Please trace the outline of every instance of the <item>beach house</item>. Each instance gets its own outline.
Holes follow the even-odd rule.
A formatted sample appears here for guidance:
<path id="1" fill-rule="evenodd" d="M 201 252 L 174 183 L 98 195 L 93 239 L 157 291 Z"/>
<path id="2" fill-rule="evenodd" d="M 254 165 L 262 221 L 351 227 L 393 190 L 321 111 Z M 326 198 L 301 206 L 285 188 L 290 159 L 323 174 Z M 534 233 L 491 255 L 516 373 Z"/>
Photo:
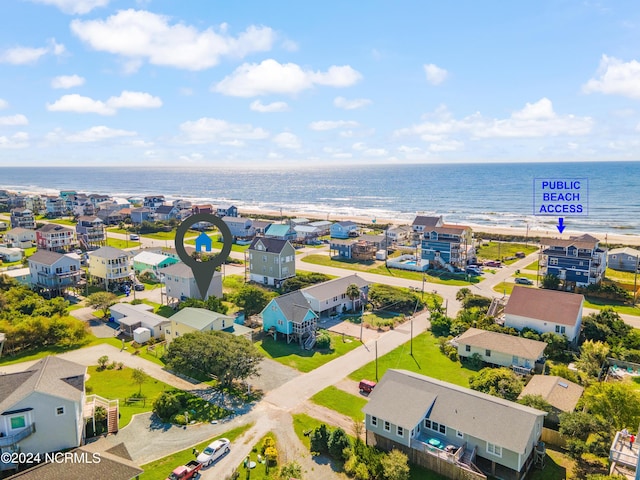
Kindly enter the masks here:
<path id="1" fill-rule="evenodd" d="M 133 305 L 126 303 L 117 303 L 109 308 L 110 313 L 115 322 L 120 325 L 120 330 L 126 335 L 130 337 L 134 337 L 134 331 L 139 328 L 144 328 L 148 330 L 151 337 L 158 338 L 163 337 L 165 329 L 170 323 L 169 319 L 153 313 L 153 306 L 143 304 Z"/>
<path id="2" fill-rule="evenodd" d="M 326 317 L 333 314 L 339 314 L 352 309 L 357 310 L 361 308 L 362 302 L 362 297 L 366 297 L 371 282 L 368 281 L 356 274 L 346 276 L 334 279 L 307 287 L 301 290 L 302 294 L 306 297 L 313 311 L 320 317 Z M 346 294 L 347 289 L 351 284 L 355 284 L 360 290 L 361 296 L 354 300 L 350 299 Z"/>
<path id="3" fill-rule="evenodd" d="M 604 277 L 607 265 L 607 249 L 601 248 L 598 239 L 588 234 L 573 236 L 568 239 L 555 239 L 545 238 L 541 239 L 542 253 L 539 262 L 541 275 L 553 275 L 559 278 L 565 290 L 573 291 L 577 287 L 585 287 L 591 284 L 600 284 Z"/>
<path id="4" fill-rule="evenodd" d="M 106 290 L 117 288 L 119 284 L 131 281 L 133 276 L 132 253 L 112 247 L 106 246 L 93 251 L 88 254 L 89 260 L 88 271 L 91 282 L 103 285 Z"/>
<path id="5" fill-rule="evenodd" d="M 10 230 L 6 232 L 4 236 L 6 241 L 8 245 L 19 248 L 30 248 L 34 246 L 36 242 L 36 235 L 35 230 L 19 227 Z"/>
<path id="6" fill-rule="evenodd" d="M 534 462 L 534 454 L 541 436 L 545 412 L 453 384 L 404 370 L 389 369 L 370 394 L 368 403 L 362 409 L 365 415 L 366 443 L 387 451 L 397 448 L 407 454 L 410 462 L 431 466 L 431 470 L 437 470 L 438 463 L 447 464 L 450 478 L 478 478 L 465 472 L 477 472 L 479 468 L 487 475 L 510 480 L 520 480 L 524 478 Z"/>
<path id="7" fill-rule="evenodd" d="M 231 204 L 222 204 L 216 206 L 216 215 L 220 217 L 235 217 L 239 216 L 237 207 Z"/>
<path id="8" fill-rule="evenodd" d="M 191 268 L 184 263 L 180 262 L 159 270 L 160 275 L 163 276 L 166 289 L 167 298 L 169 302 L 183 301 L 189 298 L 202 299 Z M 220 272 L 215 272 L 213 276 L 206 296 L 222 297 L 222 276 Z"/>
<path id="9" fill-rule="evenodd" d="M 330 227 L 330 238 L 345 239 L 358 236 L 358 227 L 356 223 L 351 221 L 341 221 L 333 223 Z"/>
<path id="10" fill-rule="evenodd" d="M 143 206 L 149 209 L 153 214 L 158 207 L 162 206 L 165 202 L 165 197 L 162 195 L 149 195 L 144 197 L 143 202 Z"/>
<path id="11" fill-rule="evenodd" d="M 435 268 L 451 268 L 447 266 L 463 268 L 467 265 L 467 261 L 475 258 L 475 249 L 473 243 L 472 231 L 470 227 L 459 225 L 450 225 L 444 224 L 441 226 L 424 226 L 424 231 L 421 243 L 421 258 L 429 262 Z"/>
<path id="12" fill-rule="evenodd" d="M 295 241 L 297 237 L 297 234 L 294 228 L 289 224 L 271 224 L 266 230 L 264 234 L 264 238 L 270 238 L 283 240 L 288 241 Z"/>
<path id="13" fill-rule="evenodd" d="M 32 211 L 28 209 L 24 208 L 15 208 L 10 211 L 10 221 L 12 229 L 18 228 L 33 229 L 36 227 L 34 215 Z"/>
<path id="14" fill-rule="evenodd" d="M 65 254 L 44 250 L 38 250 L 28 258 L 28 262 L 30 273 L 32 287 L 49 295 L 54 296 L 63 295 L 67 289 L 76 287 L 81 283 L 82 277 L 82 273 L 80 261 L 78 255 L 72 254 Z"/>
<path id="15" fill-rule="evenodd" d="M 638 272 L 640 265 L 640 250 L 629 247 L 620 248 L 612 249 L 608 251 L 607 262 L 608 267 L 619 271 Z"/>
<path id="16" fill-rule="evenodd" d="M 51 218 L 55 218 L 60 217 L 68 213 L 70 210 L 67 206 L 65 198 L 61 197 L 51 196 L 47 196 L 45 202 L 46 217 Z"/>
<path id="17" fill-rule="evenodd" d="M 185 307 L 169 318 L 171 324 L 165 328 L 165 338 L 168 345 L 177 338 L 191 332 L 224 331 L 236 335 L 244 336 L 250 338 L 251 333 L 251 329 L 234 323 L 235 318 L 227 315 L 201 308 Z"/>
<path id="18" fill-rule="evenodd" d="M 104 223 L 98 216 L 79 216 L 76 228 L 76 235 L 79 242 L 84 249 L 91 249 L 105 245 L 106 241 L 106 235 Z"/>
<path id="19" fill-rule="evenodd" d="M 36 230 L 36 242 L 39 250 L 45 250 L 63 252 L 67 252 L 71 250 L 77 245 L 77 241 L 75 231 L 72 227 L 50 223 L 48 223 Z"/>
<path id="20" fill-rule="evenodd" d="M 133 264 L 134 270 L 137 275 L 148 273 L 157 279 L 161 278 L 159 270 L 174 264 L 178 262 L 178 260 L 172 257 L 163 254 L 146 251 L 142 251 L 133 257 Z"/>
<path id="21" fill-rule="evenodd" d="M 540 333 L 550 332 L 565 335 L 570 342 L 577 343 L 580 332 L 584 299 L 583 295 L 547 289 L 538 289 L 515 286 L 508 300 L 504 310 L 504 325 L 519 330 L 528 327 Z"/>
<path id="22" fill-rule="evenodd" d="M 436 227 L 442 227 L 444 224 L 442 216 L 427 216 L 417 215 L 412 223 L 411 227 L 414 233 L 419 234 L 423 234 L 427 230 Z"/>
<path id="23" fill-rule="evenodd" d="M 263 321 L 263 330 L 271 335 L 277 340 L 278 333 L 285 338 L 289 344 L 292 341 L 298 341 L 302 347 L 311 348 L 315 343 L 315 332 L 317 324 L 318 315 L 314 312 L 308 299 L 301 291 L 298 290 L 273 298 L 265 307 L 260 314 Z"/>
<path id="24" fill-rule="evenodd" d="M 237 216 L 225 216 L 221 218 L 227 226 L 228 226 L 232 236 L 237 239 L 241 239 L 245 240 L 252 239 L 255 235 L 255 229 L 253 226 L 253 220 L 249 218 Z"/>
<path id="25" fill-rule="evenodd" d="M 250 280 L 256 282 L 277 287 L 285 280 L 295 276 L 295 250 L 289 241 L 274 238 L 256 237 L 247 250 L 248 254 Z"/>

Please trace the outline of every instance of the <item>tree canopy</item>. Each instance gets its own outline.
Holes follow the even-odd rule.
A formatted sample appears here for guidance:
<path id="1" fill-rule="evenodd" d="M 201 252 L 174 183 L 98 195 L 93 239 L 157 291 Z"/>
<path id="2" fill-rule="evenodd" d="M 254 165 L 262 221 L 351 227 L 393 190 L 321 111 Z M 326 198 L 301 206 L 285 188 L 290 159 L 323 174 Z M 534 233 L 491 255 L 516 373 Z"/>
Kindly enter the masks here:
<path id="1" fill-rule="evenodd" d="M 92 294 L 87 297 L 86 301 L 86 305 L 97 310 L 102 310 L 103 314 L 103 317 L 107 317 L 108 313 L 110 307 L 116 303 L 117 303 L 118 299 L 116 295 L 110 292 L 97 292 Z"/>
<path id="2" fill-rule="evenodd" d="M 471 389 L 513 401 L 515 401 L 523 388 L 523 384 L 519 377 L 512 371 L 506 368 L 494 368 L 488 367 L 483 369 L 476 375 L 470 378 L 469 382 Z"/>
<path id="3" fill-rule="evenodd" d="M 251 285 L 243 285 L 234 298 L 235 303 L 245 311 L 245 317 L 257 314 L 263 310 L 270 300 L 271 296 L 262 288 Z"/>

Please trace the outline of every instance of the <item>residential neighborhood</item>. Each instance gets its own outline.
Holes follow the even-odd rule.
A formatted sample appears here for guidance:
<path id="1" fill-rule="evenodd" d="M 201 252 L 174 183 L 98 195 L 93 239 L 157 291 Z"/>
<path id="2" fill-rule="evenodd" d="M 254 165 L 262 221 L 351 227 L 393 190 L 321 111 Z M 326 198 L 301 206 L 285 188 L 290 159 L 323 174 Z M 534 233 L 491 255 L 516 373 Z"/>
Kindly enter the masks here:
<path id="1" fill-rule="evenodd" d="M 592 308 L 597 286 L 620 282 L 612 271 L 633 272 L 637 251 L 629 247 L 607 250 L 596 237 L 542 238 L 536 245 L 502 241 L 503 256 L 485 252 L 496 242 L 476 242 L 471 227 L 445 223 L 444 217 L 417 216 L 412 224 L 379 226 L 348 221 L 332 222 L 299 217 L 278 220 L 247 216 L 234 205 L 197 205 L 155 194 L 124 201 L 103 194 L 63 193 L 42 199 L 42 216 L 33 216 L 32 224 L 17 222 L 30 216 L 24 207 L 13 208 L 4 218 L 13 227 L 2 234 L 2 289 L 27 288 L 44 301 L 59 301 L 58 307 L 91 340 L 54 355 L 45 341 L 34 346 L 16 329 L 26 316 L 0 317 L 0 400 L 6 425 L 0 425 L 1 452 L 100 451 L 122 478 L 142 478 L 155 461 L 171 457 L 176 448 L 190 452 L 197 444 L 245 424 L 244 437 L 259 441 L 268 420 L 258 412 L 276 412 L 287 421 L 301 421 L 301 411 L 315 419 L 306 436 L 311 437 L 319 424 L 341 429 L 381 455 L 400 452 L 412 467 L 448 478 L 536 479 L 552 458 L 574 463 L 575 468 L 598 470 L 566 448 L 573 441 L 566 423 L 576 411 L 588 409 L 594 388 L 615 388 L 640 375 L 640 357 L 617 355 L 615 348 L 635 351 L 629 331 L 640 326 L 633 315 Z M 174 232 L 179 220 L 201 212 L 220 216 L 233 233 L 234 245 L 228 260 L 213 274 L 205 297 L 201 297 L 192 269 L 175 253 Z M 220 417 L 203 422 L 193 409 L 193 423 L 175 413 L 166 421 L 166 435 L 177 440 L 175 449 L 161 446 L 155 452 L 129 437 L 159 418 L 149 376 L 215 407 Z M 255 393 L 256 398 L 224 393 L 220 381 L 237 368 L 230 362 L 223 373 L 212 367 L 226 360 L 204 362 L 208 350 L 224 344 L 227 354 L 258 355 L 260 367 L 232 380 L 235 390 Z M 626 419 L 607 437 L 608 469 L 634 478 L 638 453 L 624 446 L 622 430 L 638 429 Z M 231 451 L 212 466 L 198 466 L 203 478 L 221 478 L 239 470 L 253 442 L 245 445 L 231 441 Z M 188 255 L 214 254 L 220 247 L 219 233 L 205 224 L 184 237 Z M 286 447 L 297 451 L 307 478 L 341 478 L 312 457 L 300 438 Z M 120 377 L 139 368 L 139 398 L 123 379 L 113 384 L 132 391 L 122 395 L 99 387 L 104 371 Z M 24 470 L 13 461 L 1 468 L 18 479 L 56 468 L 44 464 Z M 33 316 L 54 315 L 39 327 L 43 332 L 61 320 L 43 306 L 19 307 Z M 4 363 L 22 350 L 43 352 L 31 361 Z M 491 376 L 501 376 L 501 389 L 489 388 Z M 192 433 L 182 440 L 177 437 L 183 428 Z M 341 399 L 337 403 L 322 399 L 329 394 Z M 52 428 L 61 433 L 54 437 L 45 433 Z M 614 338 L 615 328 L 627 333 Z M 519 278 L 536 278 L 530 285 Z M 358 434 L 357 419 L 365 428 Z"/>

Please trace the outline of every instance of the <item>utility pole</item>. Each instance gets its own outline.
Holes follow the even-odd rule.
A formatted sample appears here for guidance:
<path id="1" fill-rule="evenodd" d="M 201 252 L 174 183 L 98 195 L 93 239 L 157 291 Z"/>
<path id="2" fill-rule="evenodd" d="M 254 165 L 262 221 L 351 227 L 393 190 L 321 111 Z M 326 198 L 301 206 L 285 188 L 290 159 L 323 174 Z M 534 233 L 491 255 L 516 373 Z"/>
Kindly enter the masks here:
<path id="1" fill-rule="evenodd" d="M 377 343 L 377 339 L 375 342 L 375 371 L 376 381 L 378 381 L 378 354 Z"/>
<path id="2" fill-rule="evenodd" d="M 636 266 L 634 276 L 634 299 L 633 304 L 635 307 L 637 300 L 637 278 L 639 266 L 640 258 L 640 254 L 636 254 Z"/>
<path id="3" fill-rule="evenodd" d="M 410 324 L 410 355 L 413 356 L 413 319 L 412 317 Z"/>

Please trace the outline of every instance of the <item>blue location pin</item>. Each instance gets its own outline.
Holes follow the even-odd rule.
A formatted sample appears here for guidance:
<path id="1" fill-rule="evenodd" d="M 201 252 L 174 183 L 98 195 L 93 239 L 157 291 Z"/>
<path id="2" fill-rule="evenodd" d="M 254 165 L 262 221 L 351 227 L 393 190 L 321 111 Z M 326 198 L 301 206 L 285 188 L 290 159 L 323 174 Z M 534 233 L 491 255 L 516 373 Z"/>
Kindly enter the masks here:
<path id="1" fill-rule="evenodd" d="M 201 213 L 189 217 L 177 227 L 175 239 L 175 246 L 178 256 L 185 264 L 191 268 L 202 299 L 205 300 L 212 279 L 216 269 L 219 266 L 227 259 L 231 250 L 233 242 L 233 237 L 229 228 L 221 218 L 211 214 Z M 213 224 L 218 228 L 222 235 L 223 241 L 223 247 L 220 253 L 206 261 L 199 261 L 189 255 L 184 246 L 184 236 L 192 225 L 202 222 Z M 196 250 L 199 251 L 202 247 L 207 251 L 211 251 L 211 239 L 203 232 L 196 240 Z"/>

